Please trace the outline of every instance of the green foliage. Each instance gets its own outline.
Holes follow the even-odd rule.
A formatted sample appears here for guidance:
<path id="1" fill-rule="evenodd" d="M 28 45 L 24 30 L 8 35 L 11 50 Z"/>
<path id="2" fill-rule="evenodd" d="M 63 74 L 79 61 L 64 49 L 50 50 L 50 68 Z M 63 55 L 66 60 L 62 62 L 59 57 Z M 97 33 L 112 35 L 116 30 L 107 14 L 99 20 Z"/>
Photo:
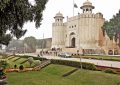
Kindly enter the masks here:
<path id="1" fill-rule="evenodd" d="M 14 66 L 15 70 L 17 67 L 16 63 Z"/>
<path id="2" fill-rule="evenodd" d="M 34 60 L 38 60 L 43 61 L 48 59 L 44 58 L 39 57 L 41 58 L 31 56 L 25 55 L 24 56 L 16 55 L 17 57 L 26 58 L 33 57 Z"/>
<path id="3" fill-rule="evenodd" d="M 23 64 L 22 66 L 21 64 L 19 67 L 19 71 L 20 69 L 22 71 L 24 68 Z"/>
<path id="4" fill-rule="evenodd" d="M 82 68 L 85 69 L 92 70 L 96 70 L 96 66 L 94 64 L 90 63 L 82 62 L 82 63 L 74 61 L 61 60 L 57 60 L 51 59 L 51 63 L 53 64 L 57 64 L 70 66 L 80 68 L 80 64 L 82 64 Z"/>
<path id="5" fill-rule="evenodd" d="M 35 60 L 34 63 L 36 67 L 38 65 L 42 62 L 39 60 Z"/>
<path id="6" fill-rule="evenodd" d="M 116 74 L 118 73 L 114 70 L 109 68 L 109 69 L 104 70 L 105 73 L 109 73 Z"/>
<path id="7" fill-rule="evenodd" d="M 44 39 L 40 39 L 42 40 L 37 40 L 37 47 L 40 48 L 46 48 L 46 43 L 48 42 Z"/>
<path id="8" fill-rule="evenodd" d="M 27 30 L 26 29 L 24 30 L 22 29 L 24 25 L 24 23 L 28 22 L 29 20 L 30 22 L 34 21 L 35 23 L 36 28 L 38 28 L 41 24 L 43 10 L 45 9 L 45 4 L 46 4 L 48 0 L 34 0 L 35 2 L 35 4 L 34 5 L 29 2 L 29 0 L 0 0 L 0 43 L 3 44 L 8 45 L 8 44 L 11 39 L 13 35 L 18 39 L 25 34 Z M 10 31 L 10 33 L 8 34 L 5 32 Z"/>
<path id="9" fill-rule="evenodd" d="M 26 49 L 28 50 L 35 51 L 36 50 L 36 46 L 37 42 L 36 38 L 31 36 L 32 37 L 26 37 L 23 42 L 24 42 Z M 29 46 L 29 49 L 27 49 L 28 48 Z M 27 45 L 27 46 L 26 47 L 26 45 Z"/>
<path id="10" fill-rule="evenodd" d="M 120 36 L 119 38 L 120 32 L 120 10 L 116 15 L 112 16 L 114 17 L 108 21 L 105 22 L 103 26 L 104 33 L 106 30 L 107 33 L 111 40 L 112 38 L 113 40 L 113 36 L 115 36 L 115 38 L 116 42 L 118 37 L 120 41 Z"/>
<path id="11" fill-rule="evenodd" d="M 71 75 L 67 77 L 60 77 L 64 74 L 71 71 L 72 70 L 76 68 L 68 66 L 62 65 L 58 65 L 52 64 L 48 66 L 40 71 L 24 72 L 20 73 L 16 72 L 10 73 L 7 74 L 9 85 L 118 85 L 118 84 L 120 81 L 120 75 L 107 74 L 107 73 L 95 71 L 85 70 L 78 70 Z M 20 81 L 20 83 L 17 82 Z"/>
<path id="12" fill-rule="evenodd" d="M 31 66 L 34 61 L 33 57 L 29 57 L 28 60 L 28 61 L 30 65 L 30 68 Z"/>
<path id="13" fill-rule="evenodd" d="M 9 65 L 6 60 L 0 60 L 0 67 L 2 67 L 4 69 Z"/>

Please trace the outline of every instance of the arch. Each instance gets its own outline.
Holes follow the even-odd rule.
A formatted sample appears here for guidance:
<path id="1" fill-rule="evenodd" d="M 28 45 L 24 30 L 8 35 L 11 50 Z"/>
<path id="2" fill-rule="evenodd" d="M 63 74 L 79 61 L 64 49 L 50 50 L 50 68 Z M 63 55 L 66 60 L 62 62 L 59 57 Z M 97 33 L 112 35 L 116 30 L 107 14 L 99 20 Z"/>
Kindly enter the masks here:
<path id="1" fill-rule="evenodd" d="M 75 33 L 73 32 L 71 33 L 69 34 L 71 35 L 75 35 Z"/>
<path id="2" fill-rule="evenodd" d="M 76 40 L 74 36 L 71 40 L 71 47 L 75 48 L 75 45 L 76 41 L 75 43 Z"/>
<path id="3" fill-rule="evenodd" d="M 115 50 L 114 53 L 114 55 L 118 55 L 118 50 Z"/>
<path id="4" fill-rule="evenodd" d="M 109 50 L 108 53 L 109 55 L 113 55 L 113 51 L 111 50 Z"/>

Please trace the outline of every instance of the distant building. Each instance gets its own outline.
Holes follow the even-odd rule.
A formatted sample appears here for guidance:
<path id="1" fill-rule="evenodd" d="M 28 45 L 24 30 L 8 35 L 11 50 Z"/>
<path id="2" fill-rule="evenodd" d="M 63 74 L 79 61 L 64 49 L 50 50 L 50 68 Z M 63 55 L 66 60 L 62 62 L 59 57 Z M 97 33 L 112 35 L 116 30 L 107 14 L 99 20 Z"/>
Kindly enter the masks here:
<path id="1" fill-rule="evenodd" d="M 65 51 L 77 52 L 78 50 L 85 53 L 86 54 L 111 54 L 115 53 L 118 54 L 119 50 L 119 48 L 114 40 L 110 40 L 106 33 L 104 34 L 102 29 L 103 23 L 104 25 L 105 19 L 103 18 L 103 14 L 99 12 L 100 13 L 93 14 L 92 11 L 95 7 L 92 4 L 92 3 L 87 0 L 87 1 L 83 3 L 83 6 L 79 7 L 84 11 L 76 16 L 72 16 L 74 17 L 67 18 L 67 22 L 64 23 L 63 21 L 64 17 L 63 16 L 60 12 L 56 14 L 55 18 L 54 16 L 55 21 L 52 25 L 52 47 L 50 48 L 61 48 Z"/>

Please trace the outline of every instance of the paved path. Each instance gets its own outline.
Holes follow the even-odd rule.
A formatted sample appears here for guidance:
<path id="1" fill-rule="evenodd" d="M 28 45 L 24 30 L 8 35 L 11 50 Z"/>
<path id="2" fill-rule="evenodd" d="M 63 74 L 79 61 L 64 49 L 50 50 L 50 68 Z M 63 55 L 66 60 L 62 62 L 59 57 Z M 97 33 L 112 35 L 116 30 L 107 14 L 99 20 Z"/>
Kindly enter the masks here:
<path id="1" fill-rule="evenodd" d="M 93 63 L 96 65 L 103 66 L 111 67 L 120 68 L 120 62 L 116 61 L 110 61 L 102 60 L 88 59 L 81 59 L 82 62 L 86 62 Z M 63 58 L 55 56 L 43 56 L 44 58 L 51 59 L 60 59 L 65 60 L 78 61 L 80 62 L 80 58 Z M 25 55 L 38 56 L 35 54 L 27 54 Z"/>

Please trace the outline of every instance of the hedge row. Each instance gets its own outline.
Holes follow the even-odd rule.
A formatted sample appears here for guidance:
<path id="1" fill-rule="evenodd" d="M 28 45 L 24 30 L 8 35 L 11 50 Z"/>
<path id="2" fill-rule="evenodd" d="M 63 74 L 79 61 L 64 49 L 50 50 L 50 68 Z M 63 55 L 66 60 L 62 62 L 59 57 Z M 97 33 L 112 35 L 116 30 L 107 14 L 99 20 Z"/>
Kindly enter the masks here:
<path id="1" fill-rule="evenodd" d="M 70 75 L 79 69 L 77 68 L 73 69 L 73 70 L 62 75 L 62 77 L 66 77 Z"/>
<path id="2" fill-rule="evenodd" d="M 12 61 L 14 62 L 22 58 L 19 58 L 21 57 L 18 58 Z"/>
<path id="3" fill-rule="evenodd" d="M 20 63 L 21 64 L 23 64 L 27 62 L 29 60 L 25 60 Z"/>
<path id="4" fill-rule="evenodd" d="M 109 58 L 105 56 L 103 57 L 93 57 L 91 56 L 87 57 L 81 56 L 82 58 L 89 59 L 91 59 L 101 60 L 112 61 L 120 61 L 120 58 L 114 58 L 114 56 L 110 58 L 109 56 Z M 75 56 L 72 57 L 74 58 L 81 58 L 77 55 Z"/>
<path id="5" fill-rule="evenodd" d="M 53 64 L 57 64 L 70 66 L 80 68 L 81 67 L 81 63 L 82 64 L 82 68 L 85 69 L 92 70 L 96 70 L 96 66 L 95 65 L 91 63 L 81 62 L 82 63 L 79 62 L 74 61 L 62 60 L 57 60 L 51 59 L 51 63 Z"/>
<path id="6" fill-rule="evenodd" d="M 38 60 L 42 61 L 47 60 L 46 58 L 36 57 L 25 55 L 24 56 L 16 55 L 17 56 L 21 58 L 26 58 L 33 57 L 34 60 Z"/>
<path id="7" fill-rule="evenodd" d="M 7 59 L 10 60 L 16 57 L 14 56 L 11 57 Z"/>
<path id="8" fill-rule="evenodd" d="M 60 60 L 52 59 L 51 60 L 52 65 L 53 64 L 57 64 L 70 66 L 80 68 L 81 64 L 82 64 L 82 68 L 85 69 L 92 70 L 96 70 L 96 66 L 94 64 L 90 63 L 83 62 L 81 63 L 76 61 Z M 25 58 L 33 57 L 34 60 L 38 60 L 42 61 L 47 60 L 46 58 L 36 57 L 24 55 L 25 56 L 20 56 L 18 57 Z M 22 61 L 22 63 L 23 63 L 23 62 Z"/>

